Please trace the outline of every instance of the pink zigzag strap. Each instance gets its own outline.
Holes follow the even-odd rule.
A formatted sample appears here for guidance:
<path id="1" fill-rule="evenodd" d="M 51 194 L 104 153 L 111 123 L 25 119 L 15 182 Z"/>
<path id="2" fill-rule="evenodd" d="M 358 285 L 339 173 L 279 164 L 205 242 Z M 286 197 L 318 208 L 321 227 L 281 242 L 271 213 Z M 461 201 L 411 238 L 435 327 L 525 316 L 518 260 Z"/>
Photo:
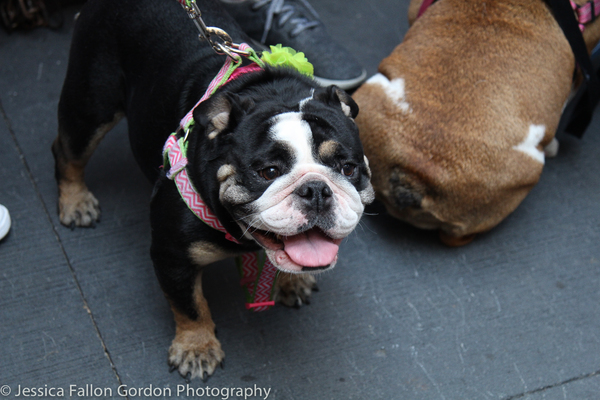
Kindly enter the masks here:
<path id="1" fill-rule="evenodd" d="M 189 180 L 186 168 L 188 161 L 186 156 L 187 144 L 184 137 L 178 139 L 175 132 L 169 136 L 163 149 L 164 166 L 170 165 L 167 177 L 175 182 L 181 196 L 190 210 L 205 223 L 215 229 L 225 233 L 227 239 L 235 243 L 239 243 L 224 227 L 204 202 Z M 246 308 L 256 311 L 264 311 L 274 305 L 273 297 L 275 284 L 278 274 L 277 270 L 263 252 L 263 257 L 257 252 L 251 252 L 238 257 L 237 260 L 242 278 L 241 283 L 245 288 L 246 296 Z M 254 63 L 238 69 L 242 62 L 241 56 L 237 61 L 227 57 L 223 66 L 217 75 L 211 82 L 204 95 L 180 122 L 180 128 L 187 134 L 188 130 L 193 123 L 193 111 L 198 105 L 207 99 L 221 86 L 243 74 L 260 70 L 262 61 L 257 57 L 255 52 L 246 44 L 242 43 L 239 48 L 250 53 L 249 57 Z M 183 4 L 187 0 L 177 0 Z"/>
<path id="2" fill-rule="evenodd" d="M 244 288 L 246 299 L 246 308 L 257 312 L 266 310 L 275 304 L 273 299 L 274 293 L 274 288 L 278 273 L 276 268 L 264 253 L 260 254 L 257 252 L 252 253 L 247 253 L 237 258 L 238 269 L 242 278 L 240 283 Z"/>
<path id="3" fill-rule="evenodd" d="M 207 225 L 225 234 L 228 240 L 239 243 L 235 238 L 228 233 L 224 227 L 204 202 L 191 183 L 186 171 L 187 159 L 185 155 L 185 144 L 182 138 L 177 139 L 176 134 L 171 134 L 165 145 L 163 152 L 171 167 L 167 174 L 168 178 L 174 180 L 181 196 L 190 210 Z M 241 285 L 245 287 L 246 297 L 246 308 L 256 311 L 264 311 L 274 305 L 273 296 L 273 289 L 277 276 L 277 270 L 263 252 L 264 257 L 260 257 L 259 252 L 249 252 L 237 258 L 241 275 Z"/>
<path id="4" fill-rule="evenodd" d="M 581 6 L 576 4 L 573 0 L 570 0 L 570 4 L 577 16 L 577 18 L 581 32 L 584 32 L 585 28 L 585 24 L 593 22 L 600 13 L 600 0 L 591 0 Z"/>
<path id="5" fill-rule="evenodd" d="M 177 139 L 176 134 L 172 134 L 167 141 L 163 150 L 163 154 L 168 158 L 168 162 L 171 167 L 167 174 L 168 178 L 174 180 L 182 198 L 191 211 L 206 224 L 219 231 L 225 233 L 227 239 L 235 243 L 240 243 L 235 238 L 228 233 L 224 227 L 208 207 L 197 192 L 188 177 L 186 166 L 188 161 L 184 151 L 186 145 L 183 140 L 183 138 Z"/>
<path id="6" fill-rule="evenodd" d="M 256 55 L 250 46 L 245 43 L 241 43 L 238 48 L 243 51 L 249 51 L 253 55 L 249 56 L 254 63 L 238 69 L 242 63 L 242 58 L 235 60 L 230 57 L 226 57 L 226 61 L 218 73 L 209 85 L 205 93 L 192 109 L 188 112 L 180 122 L 180 126 L 185 132 L 193 122 L 193 112 L 198 105 L 210 97 L 218 88 L 245 73 L 257 71 L 261 69 L 261 66 L 256 63 L 263 63 Z"/>
<path id="7" fill-rule="evenodd" d="M 573 9 L 576 13 L 578 17 L 579 25 L 582 32 L 584 29 L 584 25 L 593 21 L 600 13 L 600 0 L 591 0 L 584 4 L 580 6 L 576 4 L 571 0 L 570 2 Z"/>

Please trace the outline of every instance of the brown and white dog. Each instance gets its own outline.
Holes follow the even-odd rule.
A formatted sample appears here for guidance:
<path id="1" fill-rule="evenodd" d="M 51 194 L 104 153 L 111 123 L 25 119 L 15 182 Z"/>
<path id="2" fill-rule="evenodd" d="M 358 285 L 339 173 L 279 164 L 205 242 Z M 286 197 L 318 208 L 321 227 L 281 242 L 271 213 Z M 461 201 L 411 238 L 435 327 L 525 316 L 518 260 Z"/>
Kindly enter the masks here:
<path id="1" fill-rule="evenodd" d="M 439 229 L 441 239 L 448 245 L 462 245 L 470 242 L 476 234 L 493 228 L 515 209 L 538 181 L 544 165 L 545 157 L 557 154 L 558 144 L 554 136 L 564 106 L 572 90 L 575 63 L 571 47 L 544 0 L 438 0 L 417 20 L 417 14 L 423 0 L 412 0 L 409 9 L 410 28 L 403 41 L 379 66 L 379 73 L 368 80 L 353 96 L 362 111 L 356 120 L 373 175 L 372 180 L 377 196 L 393 216 L 425 229 Z M 586 26 L 584 38 L 590 52 L 600 37 L 600 22 L 596 21 Z"/>

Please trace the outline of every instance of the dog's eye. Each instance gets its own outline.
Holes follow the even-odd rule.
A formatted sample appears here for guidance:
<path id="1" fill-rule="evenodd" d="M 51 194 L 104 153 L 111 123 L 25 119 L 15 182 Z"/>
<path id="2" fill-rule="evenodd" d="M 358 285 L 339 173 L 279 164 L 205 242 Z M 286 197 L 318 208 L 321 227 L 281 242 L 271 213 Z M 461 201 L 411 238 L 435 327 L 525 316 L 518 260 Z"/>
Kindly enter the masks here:
<path id="1" fill-rule="evenodd" d="M 352 177 L 353 176 L 355 172 L 356 166 L 351 164 L 344 164 L 342 168 L 342 174 L 348 177 Z"/>
<path id="2" fill-rule="evenodd" d="M 272 180 L 280 176 L 281 176 L 281 174 L 280 170 L 276 167 L 266 167 L 268 168 L 263 169 L 258 172 L 261 177 L 268 181 Z"/>

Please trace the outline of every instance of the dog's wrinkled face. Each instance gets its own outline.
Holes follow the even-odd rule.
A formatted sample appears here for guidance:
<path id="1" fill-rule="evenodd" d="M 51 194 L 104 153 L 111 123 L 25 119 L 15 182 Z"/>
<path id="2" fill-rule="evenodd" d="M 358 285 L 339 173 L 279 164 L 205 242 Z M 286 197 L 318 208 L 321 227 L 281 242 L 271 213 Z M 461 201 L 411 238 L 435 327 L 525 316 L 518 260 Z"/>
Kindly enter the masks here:
<path id="1" fill-rule="evenodd" d="M 219 198 L 245 232 L 264 248 L 272 263 L 280 269 L 289 272 L 315 272 L 334 267 L 336 262 L 339 244 L 358 224 L 365 205 L 373 201 L 373 191 L 369 180 L 370 172 L 353 119 L 358 110 L 352 99 L 339 89 L 331 87 L 326 89 L 313 89 L 306 92 L 304 98 L 295 101 L 293 105 L 254 104 L 247 99 L 229 99 L 233 103 L 242 104 L 234 117 L 236 107 L 227 115 L 229 127 L 233 118 L 236 126 L 228 135 L 233 143 L 225 163 L 218 169 Z M 217 122 L 211 132 L 216 139 L 220 134 Z"/>

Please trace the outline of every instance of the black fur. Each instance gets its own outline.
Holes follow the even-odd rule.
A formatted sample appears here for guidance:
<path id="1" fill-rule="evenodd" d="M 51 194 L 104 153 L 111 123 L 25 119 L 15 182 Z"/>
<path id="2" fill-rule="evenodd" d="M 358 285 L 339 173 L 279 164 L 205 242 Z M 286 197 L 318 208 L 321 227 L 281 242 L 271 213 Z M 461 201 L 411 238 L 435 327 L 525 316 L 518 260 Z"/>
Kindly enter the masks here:
<path id="1" fill-rule="evenodd" d="M 207 226 L 191 212 L 181 198 L 173 182 L 166 178 L 162 165 L 162 149 L 169 134 L 176 129 L 181 118 L 194 106 L 224 62 L 225 56 L 217 55 L 207 44 L 198 40 L 196 28 L 179 4 L 173 0 L 89 0 L 83 8 L 75 26 L 68 70 L 59 105 L 59 126 L 68 141 L 72 159 L 85 158 L 96 129 L 113 120 L 115 114 L 123 112 L 127 117 L 132 151 L 143 172 L 155 185 L 151 206 L 152 242 L 151 253 L 159 283 L 172 304 L 194 320 L 198 317 L 192 298 L 197 270 L 188 253 L 191 244 L 200 241 L 211 243 L 233 255 L 259 249 L 255 242 L 243 238 L 243 233 L 235 220 L 236 210 L 219 200 L 219 183 L 216 178 L 219 167 L 228 163 L 238 168 L 238 178 L 254 199 L 258 198 L 271 183 L 259 178 L 257 170 L 276 164 L 284 174 L 295 162 L 285 146 L 275 145 L 268 138 L 269 118 L 282 112 L 299 111 L 299 102 L 314 89 L 314 101 L 308 102 L 303 110 L 305 119 L 312 127 L 315 150 L 325 139 L 343 142 L 336 153 L 320 161 L 340 171 L 346 162 L 357 166 L 357 172 L 350 179 L 359 191 L 367 187 L 369 179 L 357 130 L 352 120 L 341 112 L 341 101 L 349 105 L 352 118 L 357 115 L 358 108 L 348 95 L 334 87 L 320 89 L 314 81 L 292 70 L 271 68 L 245 75 L 228 84 L 194 111 L 195 125 L 188 138 L 189 177 L 202 198 L 229 232 L 241 241 L 239 245 L 227 240 L 223 234 Z M 229 33 L 235 42 L 251 42 L 222 8 L 217 0 L 199 2 L 206 25 L 220 27 Z M 227 127 L 213 139 L 208 138 L 209 111 L 220 104 L 228 104 L 231 110 Z M 242 213 L 244 205 L 235 205 Z"/>

